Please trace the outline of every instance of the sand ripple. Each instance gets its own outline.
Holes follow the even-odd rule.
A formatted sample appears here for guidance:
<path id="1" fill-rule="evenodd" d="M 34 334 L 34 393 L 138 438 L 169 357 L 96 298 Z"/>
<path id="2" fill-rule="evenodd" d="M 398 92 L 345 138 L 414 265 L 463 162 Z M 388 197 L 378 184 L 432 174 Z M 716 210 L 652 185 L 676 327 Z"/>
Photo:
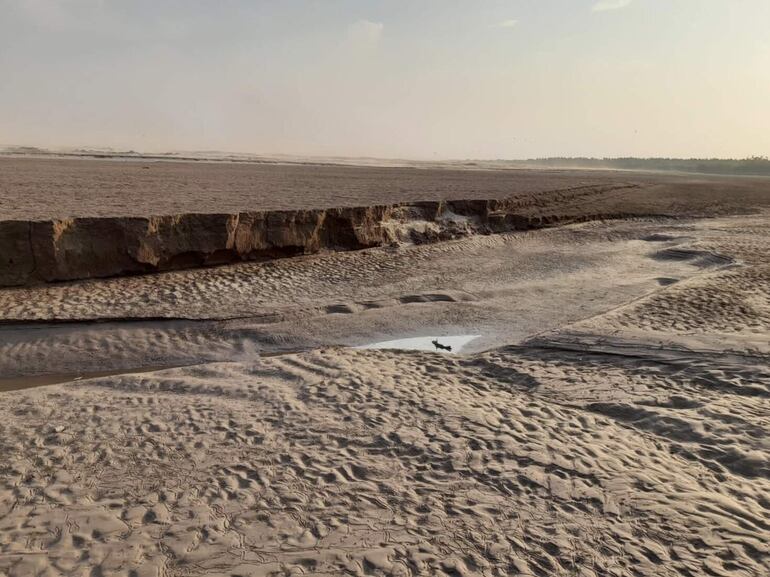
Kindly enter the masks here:
<path id="1" fill-rule="evenodd" d="M 698 381 L 680 367 L 640 366 L 602 354 L 588 359 L 529 348 L 458 360 L 433 354 L 333 349 L 274 358 L 253 364 L 216 364 L 17 393 L 0 407 L 3 468 L 0 570 L 10 576 L 52 573 L 114 575 L 293 575 L 302 573 L 372 575 L 765 575 L 770 569 L 770 484 L 765 436 L 770 388 L 768 368 L 734 370 L 701 359 Z"/>

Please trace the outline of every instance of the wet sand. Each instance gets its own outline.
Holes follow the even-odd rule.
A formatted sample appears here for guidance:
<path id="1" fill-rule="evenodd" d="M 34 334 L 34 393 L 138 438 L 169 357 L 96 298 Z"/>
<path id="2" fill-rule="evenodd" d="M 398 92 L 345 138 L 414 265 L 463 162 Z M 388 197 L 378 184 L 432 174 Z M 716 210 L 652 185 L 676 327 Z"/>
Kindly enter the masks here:
<path id="1" fill-rule="evenodd" d="M 48 373 L 29 376 L 7 377 L 0 378 L 0 393 L 38 387 L 79 381 L 85 379 L 89 379 L 129 374 L 136 374 L 154 372 L 168 367 L 152 367 L 144 366 L 133 370 L 127 369 L 107 371 L 100 371 L 88 373 Z"/>

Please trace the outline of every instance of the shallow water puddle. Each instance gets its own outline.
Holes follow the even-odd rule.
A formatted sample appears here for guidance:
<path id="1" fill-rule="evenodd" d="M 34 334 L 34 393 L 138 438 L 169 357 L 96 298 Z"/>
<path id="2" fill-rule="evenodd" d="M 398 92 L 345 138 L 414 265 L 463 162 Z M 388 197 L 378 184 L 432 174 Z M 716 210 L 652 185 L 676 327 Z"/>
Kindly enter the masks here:
<path id="1" fill-rule="evenodd" d="M 472 341 L 480 337 L 482 335 L 457 335 L 455 336 L 424 336 L 383 341 L 355 347 L 361 349 L 389 349 L 412 350 L 431 351 L 447 353 L 449 354 L 461 352 L 464 347 Z M 435 345 L 434 341 L 445 347 L 451 347 L 451 350 L 443 349 Z"/>

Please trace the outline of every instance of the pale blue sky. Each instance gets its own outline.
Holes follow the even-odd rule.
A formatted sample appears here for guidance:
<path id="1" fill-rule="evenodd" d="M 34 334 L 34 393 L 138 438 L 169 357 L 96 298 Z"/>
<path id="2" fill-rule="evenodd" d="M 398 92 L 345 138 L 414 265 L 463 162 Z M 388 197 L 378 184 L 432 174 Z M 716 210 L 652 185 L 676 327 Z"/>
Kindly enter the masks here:
<path id="1" fill-rule="evenodd" d="M 0 144 L 51 146 L 105 146 L 146 151 L 183 150 L 425 158 L 521 158 L 541 156 L 745 156 L 770 152 L 770 0 L 285 0 L 270 2 L 238 0 L 0 0 Z"/>

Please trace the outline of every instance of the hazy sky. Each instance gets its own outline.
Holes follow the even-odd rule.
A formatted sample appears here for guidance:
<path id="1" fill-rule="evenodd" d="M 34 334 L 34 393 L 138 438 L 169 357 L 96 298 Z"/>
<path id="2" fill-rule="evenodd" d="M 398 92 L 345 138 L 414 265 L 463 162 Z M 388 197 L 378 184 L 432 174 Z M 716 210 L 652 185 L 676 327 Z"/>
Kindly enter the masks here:
<path id="1" fill-rule="evenodd" d="M 746 156 L 770 152 L 770 0 L 200 0 L 0 0 L 0 144 L 51 146 L 104 146 L 148 151 L 185 150 L 425 158 L 521 158 L 545 156 Z"/>

